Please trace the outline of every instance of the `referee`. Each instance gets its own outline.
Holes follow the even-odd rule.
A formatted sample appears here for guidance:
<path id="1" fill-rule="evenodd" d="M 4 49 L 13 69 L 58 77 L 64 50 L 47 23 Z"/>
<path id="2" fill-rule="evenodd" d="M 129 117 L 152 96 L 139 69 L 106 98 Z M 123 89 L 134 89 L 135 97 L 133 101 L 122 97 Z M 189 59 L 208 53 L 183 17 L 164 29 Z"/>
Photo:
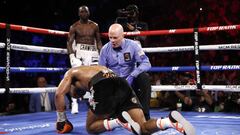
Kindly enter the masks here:
<path id="1" fill-rule="evenodd" d="M 99 60 L 99 64 L 107 67 L 115 72 L 118 76 L 125 78 L 128 82 L 133 88 L 143 107 L 144 114 L 147 120 L 150 118 L 149 111 L 150 99 L 151 87 L 150 78 L 148 74 L 146 73 L 151 67 L 151 65 L 148 57 L 146 56 L 141 47 L 138 43 L 133 40 L 125 38 L 124 37 L 124 32 L 123 28 L 119 23 L 118 25 L 117 23 L 110 26 L 108 33 L 109 38 L 109 42 L 105 44 L 101 50 Z"/>

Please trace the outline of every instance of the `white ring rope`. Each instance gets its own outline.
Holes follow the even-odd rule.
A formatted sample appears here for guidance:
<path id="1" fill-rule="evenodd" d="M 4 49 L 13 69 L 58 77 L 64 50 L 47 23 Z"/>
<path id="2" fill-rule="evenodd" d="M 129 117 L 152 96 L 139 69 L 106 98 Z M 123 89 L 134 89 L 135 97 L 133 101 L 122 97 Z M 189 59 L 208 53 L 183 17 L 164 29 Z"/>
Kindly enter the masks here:
<path id="1" fill-rule="evenodd" d="M 152 91 L 179 91 L 192 90 L 196 90 L 197 88 L 197 86 L 195 85 L 152 85 Z M 217 91 L 224 91 L 239 92 L 240 90 L 240 85 L 202 85 L 202 89 L 204 90 Z"/>
<path id="2" fill-rule="evenodd" d="M 1 43 L 0 41 L 0 48 L 4 48 L 5 47 L 5 43 Z"/>
<path id="3" fill-rule="evenodd" d="M 28 45 L 18 44 L 11 43 L 11 49 L 21 51 L 41 52 L 44 53 L 52 53 L 63 54 L 67 54 L 67 49 L 56 48 L 50 47 L 41 47 L 32 45 Z M 161 47 L 147 48 L 143 48 L 143 51 L 148 53 L 163 52 L 179 52 L 188 51 L 192 51 L 194 50 L 194 46 L 193 45 L 191 46 L 185 46 L 167 47 Z M 240 50 L 240 44 L 238 43 L 234 44 L 225 44 L 207 45 L 200 45 L 200 50 Z M 5 44 L 6 43 L 0 43 L 0 48 L 4 48 Z"/>
<path id="4" fill-rule="evenodd" d="M 152 85 L 152 91 L 179 91 L 192 90 L 196 90 L 196 85 Z M 57 87 L 49 87 L 45 88 L 45 87 L 43 88 L 10 88 L 10 93 L 26 94 L 33 93 L 51 92 L 55 92 L 57 89 Z M 240 85 L 202 85 L 202 89 L 204 90 L 217 91 L 227 91 L 236 92 L 240 92 Z M 5 88 L 0 88 L 0 93 L 4 93 L 5 92 Z"/>
<path id="5" fill-rule="evenodd" d="M 161 47 L 147 48 L 143 48 L 144 52 L 152 53 L 157 52 L 179 52 L 188 51 L 192 51 L 194 50 L 194 46 L 193 45 L 191 46 L 185 46 L 169 47 Z M 203 50 L 240 50 L 240 44 L 238 43 L 236 44 L 224 44 L 208 45 L 202 45 L 198 46 L 201 47 L 198 49 Z"/>
<path id="6" fill-rule="evenodd" d="M 48 47 L 41 47 L 30 45 L 16 44 L 12 43 L 11 45 L 11 49 L 21 51 L 41 52 L 44 53 L 50 53 L 67 54 L 67 49 L 56 48 Z M 189 51 L 193 51 L 195 47 L 191 46 L 180 46 L 176 47 L 163 47 L 147 48 L 143 48 L 144 51 L 149 53 L 160 52 L 176 52 Z M 154 85 L 156 86 L 152 86 L 152 91 L 163 91 L 167 90 L 171 91 L 192 90 L 196 90 L 197 87 L 194 85 Z M 202 45 L 200 46 L 200 50 L 240 50 L 240 44 L 238 43 L 236 44 L 226 44 L 206 45 Z M 31 93 L 50 92 L 55 92 L 57 88 L 57 87 L 52 87 L 47 88 L 10 88 L 10 93 Z M 233 92 L 239 92 L 240 90 L 240 85 L 202 85 L 202 88 L 207 90 L 218 91 L 227 91 L 231 90 Z M 5 43 L 0 43 L 0 48 L 4 48 L 5 47 Z M 5 89 L 6 88 L 0 88 L 0 93 L 4 93 Z"/>
<path id="7" fill-rule="evenodd" d="M 67 49 L 58 48 L 48 47 L 32 46 L 28 45 L 16 44 L 11 44 L 11 49 L 21 51 L 37 52 L 48 53 L 52 53 L 63 54 L 67 54 Z"/>
<path id="8" fill-rule="evenodd" d="M 13 93 L 24 94 L 35 93 L 50 92 L 55 92 L 57 89 L 57 87 L 49 87 L 45 88 L 47 87 L 41 87 L 43 88 L 39 87 L 38 87 L 36 88 L 10 88 L 10 91 L 8 92 Z M 0 93 L 4 93 L 5 92 L 5 88 L 0 88 Z"/>

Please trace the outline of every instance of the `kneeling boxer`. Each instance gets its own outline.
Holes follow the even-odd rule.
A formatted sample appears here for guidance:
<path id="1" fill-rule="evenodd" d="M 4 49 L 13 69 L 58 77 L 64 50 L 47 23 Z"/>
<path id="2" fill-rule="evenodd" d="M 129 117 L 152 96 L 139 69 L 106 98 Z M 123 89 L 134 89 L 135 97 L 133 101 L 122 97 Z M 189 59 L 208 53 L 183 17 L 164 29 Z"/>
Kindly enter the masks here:
<path id="1" fill-rule="evenodd" d="M 195 130 L 191 123 L 186 120 L 181 114 L 176 111 L 172 111 L 167 118 L 151 119 L 147 121 L 144 116 L 140 103 L 134 92 L 126 80 L 122 78 L 117 76 L 109 69 L 105 67 L 101 66 L 82 66 L 80 67 L 72 68 L 68 71 L 66 73 L 63 79 L 60 83 L 56 92 L 55 102 L 57 111 L 57 121 L 56 128 L 58 133 L 67 133 L 73 131 L 73 126 L 67 118 L 65 112 L 65 108 L 64 95 L 69 92 L 74 97 L 80 96 L 81 91 L 87 91 L 91 92 L 88 104 L 89 108 L 87 115 L 86 127 L 88 132 L 92 134 L 100 133 L 105 131 L 112 130 L 118 127 L 123 127 L 132 132 L 136 134 L 150 134 L 160 130 L 164 130 L 170 128 L 174 128 L 180 132 L 189 135 L 195 135 Z M 116 119 L 109 119 L 114 118 Z"/>

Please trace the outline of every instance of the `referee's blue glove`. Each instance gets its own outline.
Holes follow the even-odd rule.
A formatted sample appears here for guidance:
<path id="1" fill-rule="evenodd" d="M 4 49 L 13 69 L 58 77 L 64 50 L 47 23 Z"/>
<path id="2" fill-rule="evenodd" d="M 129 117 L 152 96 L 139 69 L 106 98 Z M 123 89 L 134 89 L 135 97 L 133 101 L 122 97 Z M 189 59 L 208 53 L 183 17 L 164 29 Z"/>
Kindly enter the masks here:
<path id="1" fill-rule="evenodd" d="M 134 79 L 134 77 L 133 76 L 129 75 L 126 79 L 131 87 L 132 84 Z"/>

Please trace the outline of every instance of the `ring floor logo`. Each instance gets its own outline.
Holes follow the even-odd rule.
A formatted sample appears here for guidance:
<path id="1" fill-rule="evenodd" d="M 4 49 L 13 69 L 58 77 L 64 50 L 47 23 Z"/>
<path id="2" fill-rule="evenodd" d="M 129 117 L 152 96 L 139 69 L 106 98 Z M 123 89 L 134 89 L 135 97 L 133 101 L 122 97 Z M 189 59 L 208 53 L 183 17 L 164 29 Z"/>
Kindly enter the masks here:
<path id="1" fill-rule="evenodd" d="M 20 132 L 26 130 L 31 130 L 35 129 L 44 128 L 50 127 L 50 123 L 43 123 L 45 124 L 32 125 L 19 127 L 5 128 L 0 128 L 0 134 L 7 134 L 13 132 Z"/>

